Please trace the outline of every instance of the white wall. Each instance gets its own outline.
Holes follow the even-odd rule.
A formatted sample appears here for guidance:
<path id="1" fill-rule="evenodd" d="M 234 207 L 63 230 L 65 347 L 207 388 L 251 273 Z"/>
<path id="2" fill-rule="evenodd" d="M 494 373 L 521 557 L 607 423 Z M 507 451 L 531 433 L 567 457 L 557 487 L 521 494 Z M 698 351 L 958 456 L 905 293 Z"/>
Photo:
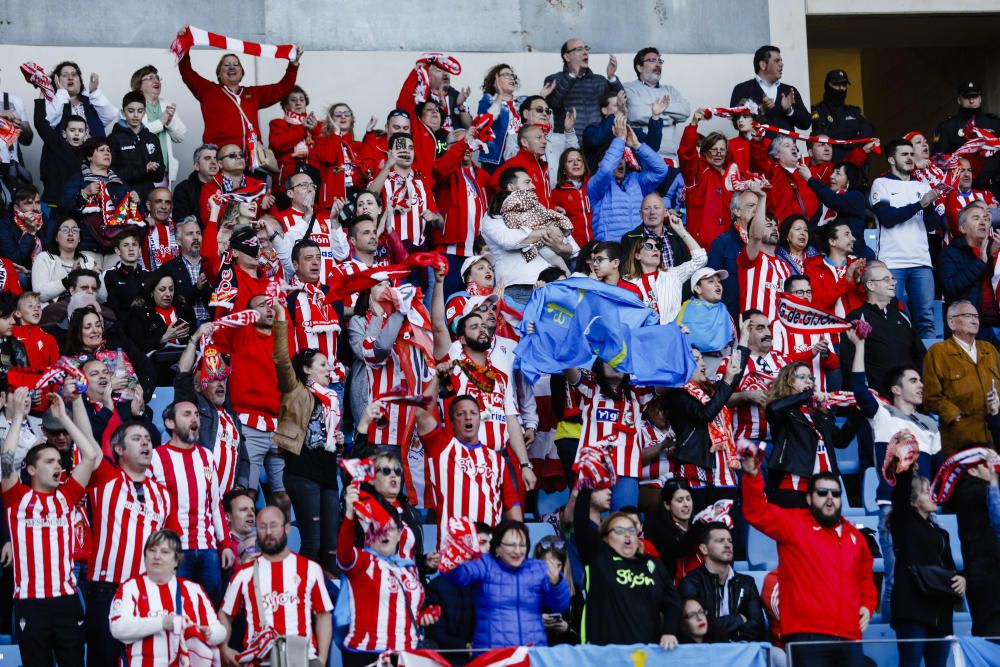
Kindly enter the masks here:
<path id="1" fill-rule="evenodd" d="M 200 143 L 203 126 L 199 106 L 181 81 L 171 53 L 164 49 L 136 49 L 18 46 L 1 46 L 2 88 L 21 96 L 30 109 L 37 92 L 25 82 L 17 67 L 29 59 L 49 68 L 64 58 L 77 61 L 83 70 L 85 82 L 91 72 L 99 72 L 102 92 L 118 105 L 127 89 L 132 72 L 145 64 L 155 64 L 163 78 L 162 97 L 177 104 L 178 112 L 190 130 L 183 144 L 173 147 L 181 165 L 181 178 L 188 173 L 191 154 Z M 356 113 L 356 131 L 359 138 L 370 115 L 378 115 L 381 128 L 386 114 L 394 105 L 400 87 L 418 54 L 389 52 L 305 52 L 298 81 L 311 96 L 311 108 L 319 114 L 333 102 L 347 101 Z M 663 80 L 677 86 L 694 106 L 726 106 L 733 85 L 750 77 L 751 54 L 698 55 L 666 53 Z M 482 94 L 480 88 L 484 74 L 494 63 L 505 62 L 513 67 L 521 79 L 521 93 L 532 94 L 538 91 L 545 76 L 560 68 L 558 54 L 533 52 L 529 53 L 455 53 L 463 66 L 463 74 L 453 78 L 453 85 L 473 87 L 470 104 L 474 108 Z M 281 78 L 286 62 L 244 57 L 247 83 L 270 83 Z M 222 51 L 200 49 L 193 52 L 194 67 L 205 76 L 214 79 L 214 69 Z M 631 67 L 632 53 L 617 54 L 620 75 L 625 82 L 634 78 Z M 38 140 L 24 152 L 27 164 L 35 170 L 42 146 Z M 595 71 L 603 72 L 609 57 L 594 53 L 590 58 Z M 262 126 L 280 114 L 277 105 L 261 113 Z M 728 121 L 711 121 L 705 128 L 731 130 Z M 790 80 L 801 87 L 807 84 L 805 74 Z"/>

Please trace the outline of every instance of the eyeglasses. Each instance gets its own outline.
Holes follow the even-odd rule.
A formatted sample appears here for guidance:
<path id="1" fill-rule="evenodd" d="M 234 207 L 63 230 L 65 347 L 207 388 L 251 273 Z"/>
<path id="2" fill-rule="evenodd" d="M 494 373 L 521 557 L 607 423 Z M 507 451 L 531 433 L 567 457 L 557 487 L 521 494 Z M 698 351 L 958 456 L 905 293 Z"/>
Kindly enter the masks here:
<path id="1" fill-rule="evenodd" d="M 353 117 L 353 112 L 349 111 L 337 111 L 332 114 L 332 116 L 337 117 Z"/>
<path id="2" fill-rule="evenodd" d="M 638 532 L 636 528 L 632 527 L 617 526 L 612 528 L 611 528 L 609 532 L 614 534 L 617 536 L 637 536 Z"/>
<path id="3" fill-rule="evenodd" d="M 835 498 L 840 498 L 842 495 L 842 491 L 839 489 L 825 488 L 815 488 L 814 491 L 818 496 L 822 497 L 826 497 L 831 494 Z"/>
<path id="4" fill-rule="evenodd" d="M 290 189 L 300 189 L 315 190 L 316 186 L 313 182 L 305 182 L 295 185 Z"/>
<path id="5" fill-rule="evenodd" d="M 384 466 L 379 468 L 375 471 L 387 477 L 394 474 L 399 477 L 402 477 L 403 473 L 403 469 L 400 467 L 394 467 Z"/>
<path id="6" fill-rule="evenodd" d="M 663 58 L 658 57 L 654 58 L 645 58 L 642 62 L 646 64 L 657 64 L 662 65 L 664 62 Z"/>
<path id="7" fill-rule="evenodd" d="M 580 52 L 587 53 L 591 53 L 591 47 L 587 45 L 584 45 L 576 47 L 567 50 L 567 53 Z"/>
<path id="8" fill-rule="evenodd" d="M 891 274 L 880 279 L 871 279 L 867 282 L 874 282 L 878 283 L 882 282 L 889 283 L 894 283 L 897 281 Z"/>
<path id="9" fill-rule="evenodd" d="M 141 78 L 141 81 L 159 82 L 162 81 L 161 77 L 156 74 L 149 74 Z"/>
<path id="10" fill-rule="evenodd" d="M 239 152 L 234 152 L 228 153 L 224 155 L 219 156 L 219 159 L 228 159 L 232 158 L 237 159 L 242 159 L 245 157 L 245 153 L 241 151 L 237 151 Z"/>
<path id="11" fill-rule="evenodd" d="M 539 114 L 548 115 L 552 113 L 552 109 L 547 107 L 543 107 L 541 108 L 533 108 L 530 110 L 534 112 Z"/>
<path id="12" fill-rule="evenodd" d="M 683 615 L 684 620 L 689 620 L 700 617 L 707 617 L 707 612 L 701 608 L 700 610 L 689 612 Z"/>
<path id="13" fill-rule="evenodd" d="M 605 261 L 610 261 L 610 258 L 603 256 L 593 256 L 588 259 L 590 264 L 597 265 L 601 264 Z"/>
<path id="14" fill-rule="evenodd" d="M 967 318 L 980 319 L 980 315 L 977 313 L 959 313 L 952 316 L 954 318 Z"/>
<path id="15" fill-rule="evenodd" d="M 512 80 L 516 86 L 519 82 L 519 77 L 512 72 L 502 72 L 497 75 L 500 77 Z"/>
<path id="16" fill-rule="evenodd" d="M 553 550 L 559 554 L 565 554 L 566 543 L 565 540 L 554 538 L 547 538 L 542 539 L 538 544 L 538 549 L 540 553 L 545 553 Z"/>
<path id="17" fill-rule="evenodd" d="M 75 235 L 80 233 L 80 228 L 61 228 L 59 231 L 67 235 Z"/>
<path id="18" fill-rule="evenodd" d="M 801 289 L 799 290 L 792 290 L 790 293 L 794 295 L 802 297 L 805 296 L 810 296 L 814 293 L 812 289 Z"/>
<path id="19" fill-rule="evenodd" d="M 520 550 L 526 550 L 528 545 L 521 543 L 501 542 L 499 545 L 509 549 Z"/>

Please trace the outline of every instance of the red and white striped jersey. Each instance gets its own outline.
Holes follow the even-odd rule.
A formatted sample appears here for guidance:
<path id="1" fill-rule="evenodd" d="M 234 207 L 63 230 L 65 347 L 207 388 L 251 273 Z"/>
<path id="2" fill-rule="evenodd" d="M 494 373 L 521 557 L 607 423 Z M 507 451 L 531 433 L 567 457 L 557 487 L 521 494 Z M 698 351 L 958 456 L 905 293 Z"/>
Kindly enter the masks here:
<path id="1" fill-rule="evenodd" d="M 770 321 L 776 320 L 777 306 L 777 296 L 783 289 L 784 282 L 791 274 L 791 268 L 779 258 L 760 251 L 754 260 L 750 261 L 745 248 L 738 255 L 737 262 L 740 273 L 739 278 L 741 312 L 752 309 L 761 310 Z"/>
<path id="2" fill-rule="evenodd" d="M 281 560 L 271 561 L 262 556 L 249 563 L 243 565 L 234 573 L 226 591 L 220 611 L 232 617 L 241 610 L 245 611 L 247 622 L 246 644 L 266 627 L 271 627 L 279 635 L 295 635 L 309 638 L 311 643 L 310 658 L 317 658 L 313 630 L 313 615 L 332 611 L 333 606 L 325 585 L 322 570 L 318 564 L 298 554 L 291 552 Z M 259 591 L 254 581 L 255 568 L 258 572 Z M 259 609 L 263 609 L 264 619 L 258 617 Z"/>
<path id="3" fill-rule="evenodd" d="M 345 232 L 340 224 L 332 224 L 328 214 L 317 211 L 309 238 L 319 245 L 322 257 L 322 264 L 320 272 L 320 284 L 326 284 L 327 276 L 337 261 L 345 260 L 349 254 L 349 245 Z M 283 243 L 290 247 L 296 242 L 303 238 L 309 226 L 310 218 L 291 207 L 276 214 L 277 220 L 281 223 L 285 237 Z"/>
<path id="4" fill-rule="evenodd" d="M 168 443 L 154 449 L 151 464 L 151 468 L 154 478 L 172 492 L 176 501 L 176 510 L 184 549 L 216 549 L 219 542 L 225 540 L 228 533 L 221 507 L 221 500 L 214 462 L 210 453 L 198 444 L 184 450 Z"/>
<path id="5" fill-rule="evenodd" d="M 488 209 L 486 196 L 476 178 L 475 168 L 462 166 L 460 170 L 465 187 L 464 192 L 466 200 L 465 205 L 453 209 L 453 214 L 465 213 L 465 220 L 452 220 L 450 216 L 446 218 L 445 223 L 449 229 L 456 228 L 462 230 L 462 241 L 455 243 L 439 246 L 438 250 L 445 253 L 462 257 L 468 257 L 475 254 L 473 244 L 480 231 L 481 222 Z"/>
<path id="6" fill-rule="evenodd" d="M 348 581 L 347 593 L 350 606 L 350 625 L 343 643 L 349 648 L 358 651 L 404 650 L 416 648 L 419 638 L 413 619 L 418 618 L 424 601 L 424 590 L 415 567 L 400 567 L 367 551 L 354 548 L 350 562 L 340 562 L 340 567 Z"/>
<path id="7" fill-rule="evenodd" d="M 439 427 L 430 433 L 422 436 L 429 478 L 428 482 L 434 497 L 434 503 L 439 515 L 439 542 L 445 532 L 449 517 L 464 517 L 494 526 L 502 520 L 504 508 L 510 508 L 520 503 L 511 478 L 507 473 L 506 462 L 500 453 L 477 443 L 473 445 L 463 443 Z"/>
<path id="8" fill-rule="evenodd" d="M 494 366 L 487 360 L 490 369 L 495 376 L 492 391 L 484 392 L 473 382 L 460 364 L 455 364 L 450 372 L 452 393 L 452 397 L 467 394 L 473 396 L 479 402 L 481 419 L 479 433 L 480 442 L 492 450 L 503 451 L 508 440 L 507 427 L 507 415 L 517 415 L 516 389 L 511 386 L 508 375 Z M 443 400 L 442 414 L 447 415 L 451 397 Z M 468 361 L 468 357 L 461 351 L 459 355 L 450 357 L 462 361 Z"/>
<path id="9" fill-rule="evenodd" d="M 680 463 L 675 460 L 670 459 L 670 469 L 673 476 L 686 480 L 692 488 L 721 487 L 737 487 L 736 471 L 730 467 L 730 459 L 725 449 L 718 449 L 715 454 L 715 467 L 709 470 L 693 464 Z"/>
<path id="10" fill-rule="evenodd" d="M 200 585 L 195 582 L 175 577 L 167 584 L 158 584 L 144 574 L 125 581 L 119 588 L 112 602 L 109 619 L 111 623 L 163 617 L 173 613 L 180 615 L 199 626 L 218 625 L 219 621 L 211 602 Z M 167 667 L 176 664 L 180 636 L 173 633 L 169 635 L 162 629 L 156 633 L 126 645 L 125 650 L 129 667 Z M 181 611 L 177 610 L 176 605 L 178 585 L 180 589 Z"/>
<path id="11" fill-rule="evenodd" d="M 164 528 L 179 529 L 174 502 L 167 487 L 147 475 L 138 485 L 122 470 L 113 466 L 103 459 L 93 474 L 88 490 L 93 521 L 94 547 L 87 569 L 92 581 L 112 583 L 121 583 L 145 572 L 144 551 L 146 541 L 155 532 Z"/>
<path id="12" fill-rule="evenodd" d="M 658 313 L 658 303 L 655 293 L 655 284 L 659 275 L 659 270 L 642 274 L 639 278 L 627 280 L 636 286 L 640 293 L 640 298 L 649 308 Z"/>
<path id="13" fill-rule="evenodd" d="M 829 333 L 792 333 L 787 330 L 780 321 L 774 321 L 772 325 L 773 349 L 787 356 L 804 355 L 817 343 L 821 340 L 826 340 L 831 350 L 834 350 L 834 341 Z M 826 392 L 826 372 L 822 365 L 822 357 L 818 353 L 803 361 L 808 364 L 815 379 L 815 387 L 817 392 Z"/>
<path id="14" fill-rule="evenodd" d="M 415 532 L 411 529 L 409 524 L 404 519 L 403 505 L 397 501 L 388 501 L 390 505 L 396 509 L 402 526 L 398 552 L 400 557 L 405 559 L 412 560 L 415 558 L 415 551 L 417 543 L 417 537 Z"/>
<path id="15" fill-rule="evenodd" d="M 571 400 L 581 412 L 582 428 L 578 455 L 585 444 L 595 445 L 603 441 L 614 445 L 613 457 L 616 475 L 637 478 L 641 475 L 641 450 L 638 434 L 643 406 L 652 398 L 652 392 L 646 389 L 631 386 L 617 399 L 604 396 L 599 386 L 588 372 L 584 372 L 579 383 L 571 388 Z"/>
<path id="16" fill-rule="evenodd" d="M 219 422 L 213 450 L 213 458 L 220 498 L 225 495 L 234 488 L 237 463 L 239 454 L 239 433 L 236 422 L 224 407 L 217 407 Z"/>
<path id="17" fill-rule="evenodd" d="M 648 463 L 643 464 L 640 477 L 640 485 L 647 485 L 662 488 L 663 484 L 673 476 L 669 464 L 667 453 L 667 447 L 665 447 L 656 459 Z M 642 449 L 656 446 L 667 437 L 674 438 L 673 428 L 660 429 L 644 418 L 640 432 L 640 444 Z"/>
<path id="18" fill-rule="evenodd" d="M 3 504 L 6 510 L 12 545 L 14 573 L 14 599 L 33 599 L 50 598 L 76 594 L 77 588 L 72 562 L 72 543 L 73 531 L 71 515 L 75 506 L 84 496 L 85 490 L 73 477 L 69 477 L 54 493 L 44 493 L 35 491 L 18 480 L 13 486 L 2 494 Z"/>
<path id="19" fill-rule="evenodd" d="M 437 212 L 437 206 L 430 188 L 426 187 L 423 179 L 412 171 L 404 176 L 393 170 L 389 174 L 384 183 L 382 195 L 383 208 L 392 212 L 397 230 L 402 241 L 409 241 L 416 246 L 424 245 L 426 223 L 422 215 L 427 211 Z M 408 209 L 401 213 L 394 210 L 398 207 Z"/>
<path id="20" fill-rule="evenodd" d="M 380 361 L 375 358 L 376 335 L 372 337 L 367 337 L 362 341 L 363 356 L 367 371 L 369 391 L 369 401 L 373 401 L 387 394 L 395 388 L 408 385 L 403 368 L 404 363 L 410 364 L 417 378 L 421 379 L 421 387 L 407 387 L 409 394 L 421 394 L 423 390 L 423 383 L 429 380 L 429 370 L 422 352 L 414 346 L 402 346 L 396 343 L 388 355 Z M 381 446 L 390 445 L 401 446 L 407 433 L 411 433 L 415 419 L 415 408 L 394 402 L 389 404 L 386 413 L 386 424 L 373 424 L 369 433 L 370 443 Z M 366 316 L 370 320 L 373 316 L 370 311 Z M 403 354 L 410 356 L 406 359 L 401 358 Z"/>
<path id="21" fill-rule="evenodd" d="M 765 355 L 750 355 L 745 372 L 736 390 L 738 392 L 759 390 L 765 392 L 769 390 L 781 369 L 791 361 L 787 356 L 773 349 Z M 733 436 L 737 441 L 741 439 L 762 440 L 769 439 L 770 435 L 766 419 L 764 407 L 751 402 L 743 402 L 731 407 Z M 725 374 L 728 363 L 727 357 L 718 368 L 719 377 Z"/>
<path id="22" fill-rule="evenodd" d="M 317 286 L 296 283 L 297 293 L 295 294 L 294 307 L 289 307 L 289 352 L 291 356 L 304 349 L 318 349 L 325 355 L 331 365 L 337 365 L 337 349 L 338 335 L 341 330 L 338 316 L 333 306 L 324 303 L 325 294 Z"/>

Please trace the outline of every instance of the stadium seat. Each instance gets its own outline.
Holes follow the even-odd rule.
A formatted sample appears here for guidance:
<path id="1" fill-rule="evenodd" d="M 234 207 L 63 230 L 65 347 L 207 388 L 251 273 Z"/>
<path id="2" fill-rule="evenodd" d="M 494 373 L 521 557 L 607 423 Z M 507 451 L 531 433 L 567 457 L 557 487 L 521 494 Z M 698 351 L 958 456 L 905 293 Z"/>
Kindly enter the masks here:
<path id="1" fill-rule="evenodd" d="M 770 570 L 755 570 L 741 571 L 737 570 L 740 574 L 744 574 L 753 577 L 757 587 L 758 593 L 763 590 L 764 580 Z"/>
<path id="2" fill-rule="evenodd" d="M 569 496 L 569 488 L 559 491 L 550 493 L 543 491 L 538 492 L 537 509 L 539 517 L 555 512 L 567 503 Z"/>
<path id="3" fill-rule="evenodd" d="M 847 517 L 857 528 L 869 528 L 877 533 L 878 529 L 879 517 L 876 513 L 876 515 L 856 515 Z M 884 562 L 883 558 L 874 558 L 873 572 L 878 573 L 884 573 Z"/>
<path id="4" fill-rule="evenodd" d="M 745 572 L 751 570 L 749 562 L 744 560 L 734 561 L 732 565 L 733 570 L 741 572 Z"/>
<path id="5" fill-rule="evenodd" d="M 776 542 L 755 528 L 751 527 L 749 532 L 747 552 L 749 561 L 754 570 L 760 570 L 769 571 L 777 567 L 778 558 Z"/>
<path id="6" fill-rule="evenodd" d="M 894 630 L 886 623 L 872 623 L 862 636 L 865 641 L 863 647 L 864 655 L 880 667 L 894 665 L 898 665 L 899 661 L 897 646 L 894 640 L 896 639 Z"/>
<path id="7" fill-rule="evenodd" d="M 937 338 L 944 338 L 943 302 L 940 300 L 934 300 L 932 303 L 933 317 L 933 321 Z"/>
<path id="8" fill-rule="evenodd" d="M 294 552 L 299 553 L 301 546 L 301 536 L 297 527 L 297 526 L 292 525 L 289 530 L 287 541 L 289 549 Z"/>
<path id="9" fill-rule="evenodd" d="M 432 551 L 437 547 L 437 537 L 438 529 L 436 524 L 423 524 L 422 528 L 424 549 L 426 553 Z"/>
<path id="10" fill-rule="evenodd" d="M 921 340 L 925 348 L 928 349 L 937 343 L 942 342 L 942 338 L 926 338 Z"/>
<path id="11" fill-rule="evenodd" d="M 964 560 L 962 556 L 961 545 L 958 532 L 957 516 L 953 514 L 939 514 L 934 516 L 938 524 L 948 532 L 950 541 L 950 546 L 957 570 L 963 570 Z"/>
<path id="12" fill-rule="evenodd" d="M 857 474 L 860 470 L 860 463 L 858 441 L 855 436 L 845 449 L 837 449 L 836 454 L 837 463 L 841 475 L 848 474 Z"/>
<path id="13" fill-rule="evenodd" d="M 161 433 L 165 433 L 165 428 L 162 417 L 163 410 L 174 400 L 174 390 L 173 386 L 163 386 L 154 388 L 154 393 L 147 401 L 147 406 L 152 412 L 152 421 Z"/>
<path id="14" fill-rule="evenodd" d="M 879 510 L 876 499 L 876 493 L 879 481 L 877 472 L 873 466 L 865 470 L 863 480 L 863 487 L 862 494 L 864 507 L 867 514 L 878 514 Z"/>
<path id="15" fill-rule="evenodd" d="M 877 243 L 878 234 L 876 229 L 866 229 L 864 232 L 864 237 L 866 245 L 874 251 Z"/>
<path id="16" fill-rule="evenodd" d="M 855 507 L 851 506 L 847 493 L 845 492 L 842 497 L 843 501 L 842 506 L 842 514 L 845 516 L 855 516 L 864 515 L 865 511 L 864 507 Z M 840 479 L 842 488 L 846 489 L 846 486 L 842 477 Z M 856 438 L 854 442 L 856 448 Z"/>
<path id="17" fill-rule="evenodd" d="M 556 532 L 552 525 L 542 522 L 528 522 L 527 525 L 529 533 L 531 548 L 533 549 L 540 539 L 547 536 L 555 536 Z"/>

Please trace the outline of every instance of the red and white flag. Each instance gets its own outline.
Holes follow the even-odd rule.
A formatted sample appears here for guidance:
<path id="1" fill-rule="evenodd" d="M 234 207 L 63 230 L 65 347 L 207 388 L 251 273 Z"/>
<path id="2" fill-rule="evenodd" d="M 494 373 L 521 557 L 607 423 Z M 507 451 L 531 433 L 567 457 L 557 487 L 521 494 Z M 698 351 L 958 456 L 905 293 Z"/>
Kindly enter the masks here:
<path id="1" fill-rule="evenodd" d="M 437 652 L 429 649 L 415 649 L 399 653 L 398 658 L 398 667 L 450 667 L 451 663 L 446 660 Z"/>
<path id="2" fill-rule="evenodd" d="M 852 324 L 843 319 L 819 309 L 809 302 L 788 293 L 781 292 L 778 297 L 777 318 L 790 334 L 838 334 L 852 328 Z"/>
<path id="3" fill-rule="evenodd" d="M 529 649 L 526 647 L 512 647 L 508 648 L 495 649 L 482 654 L 467 664 L 467 667 L 530 667 L 530 662 Z"/>

